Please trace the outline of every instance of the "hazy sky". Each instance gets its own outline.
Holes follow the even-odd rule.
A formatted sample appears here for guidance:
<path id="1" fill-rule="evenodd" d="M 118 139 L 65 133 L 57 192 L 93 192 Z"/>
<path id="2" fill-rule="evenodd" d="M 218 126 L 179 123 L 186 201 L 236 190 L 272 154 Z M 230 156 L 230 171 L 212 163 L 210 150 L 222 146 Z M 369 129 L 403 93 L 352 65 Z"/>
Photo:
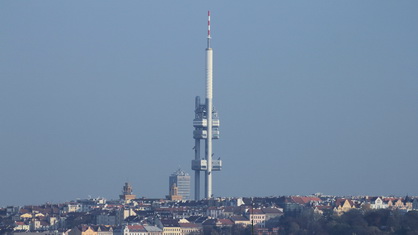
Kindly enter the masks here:
<path id="1" fill-rule="evenodd" d="M 164 197 L 168 192 L 168 178 L 179 166 L 193 176 L 190 166 L 193 155 L 192 121 L 194 117 L 194 96 L 204 95 L 206 31 L 207 9 L 212 11 L 212 45 L 214 52 L 214 102 L 221 119 L 221 139 L 214 141 L 214 155 L 223 159 L 223 171 L 214 173 L 214 196 L 270 196 L 322 192 L 327 194 L 418 195 L 418 1 L 395 1 L 389 0 L 359 1 L 290 1 L 130 1 L 82 0 L 62 1 L 26 1 L 2 0 L 0 7 L 0 206 L 60 202 L 81 198 L 102 196 L 111 199 L 117 198 L 125 181 L 131 182 L 135 195 L 149 197 Z"/>

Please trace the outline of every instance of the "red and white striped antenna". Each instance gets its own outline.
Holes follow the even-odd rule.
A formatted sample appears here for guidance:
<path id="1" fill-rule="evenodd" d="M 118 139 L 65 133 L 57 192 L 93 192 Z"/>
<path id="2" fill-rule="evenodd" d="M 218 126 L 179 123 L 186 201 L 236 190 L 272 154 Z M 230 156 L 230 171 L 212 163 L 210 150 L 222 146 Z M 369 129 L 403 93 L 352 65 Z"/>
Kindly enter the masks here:
<path id="1" fill-rule="evenodd" d="M 208 44 L 207 47 L 210 48 L 210 41 L 211 37 L 210 30 L 210 11 L 208 11 L 208 29 L 207 44 Z"/>

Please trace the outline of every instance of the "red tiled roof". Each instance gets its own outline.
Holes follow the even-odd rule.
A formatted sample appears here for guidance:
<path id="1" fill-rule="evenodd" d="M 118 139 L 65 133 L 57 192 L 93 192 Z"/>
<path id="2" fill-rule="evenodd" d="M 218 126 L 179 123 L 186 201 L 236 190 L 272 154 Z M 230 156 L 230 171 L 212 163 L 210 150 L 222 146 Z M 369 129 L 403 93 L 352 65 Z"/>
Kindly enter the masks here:
<path id="1" fill-rule="evenodd" d="M 315 208 L 318 208 L 320 210 L 328 209 L 332 209 L 332 206 L 315 206 Z"/>
<path id="2" fill-rule="evenodd" d="M 387 202 L 391 201 L 394 202 L 398 200 L 400 198 L 396 198 L 392 197 L 390 198 L 384 198 L 383 201 Z"/>
<path id="3" fill-rule="evenodd" d="M 129 225 L 127 226 L 130 232 L 136 232 L 145 231 L 145 228 L 141 225 Z"/>
<path id="4" fill-rule="evenodd" d="M 28 209 L 21 208 L 19 211 L 19 213 L 23 214 L 32 212 Z"/>
<path id="5" fill-rule="evenodd" d="M 306 204 L 312 201 L 316 201 L 320 202 L 321 200 L 320 198 L 316 197 L 307 197 L 295 196 L 291 196 L 291 200 L 295 203 L 302 204 Z"/>
<path id="6" fill-rule="evenodd" d="M 232 221 L 229 219 L 218 219 L 219 223 L 220 221 L 222 225 L 234 225 L 233 221 Z"/>

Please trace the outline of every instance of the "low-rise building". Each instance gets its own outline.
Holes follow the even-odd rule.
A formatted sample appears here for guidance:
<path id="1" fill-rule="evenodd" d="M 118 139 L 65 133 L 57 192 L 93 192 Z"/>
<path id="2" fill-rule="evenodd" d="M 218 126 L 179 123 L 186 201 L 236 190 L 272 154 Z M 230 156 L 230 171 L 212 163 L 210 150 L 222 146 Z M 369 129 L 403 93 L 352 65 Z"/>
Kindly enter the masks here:
<path id="1" fill-rule="evenodd" d="M 91 226 L 85 225 L 79 225 L 81 226 L 76 226 L 68 232 L 68 235 L 98 235 L 97 231 L 94 230 Z"/>
<path id="2" fill-rule="evenodd" d="M 255 209 L 252 208 L 248 209 L 248 210 L 246 214 L 246 218 L 247 216 L 251 222 L 252 223 L 257 227 L 265 227 L 266 218 L 266 214 L 260 209 Z"/>
<path id="3" fill-rule="evenodd" d="M 370 199 L 369 197 L 370 204 L 370 208 L 373 209 L 384 209 L 388 208 L 388 204 L 383 201 L 381 197 L 371 197 Z"/>
<path id="4" fill-rule="evenodd" d="M 202 225 L 194 224 L 196 223 L 179 223 L 179 224 L 181 231 L 182 235 L 188 235 L 201 234 L 203 232 Z"/>
<path id="5" fill-rule="evenodd" d="M 342 198 L 338 198 L 335 202 L 334 211 L 339 216 L 348 211 L 352 209 L 355 209 L 356 207 L 353 201 L 349 199 Z"/>
<path id="6" fill-rule="evenodd" d="M 247 218 L 243 216 L 231 216 L 230 219 L 235 223 L 233 224 L 239 225 L 243 225 L 245 227 L 252 224 L 250 220 L 250 219 Z"/>

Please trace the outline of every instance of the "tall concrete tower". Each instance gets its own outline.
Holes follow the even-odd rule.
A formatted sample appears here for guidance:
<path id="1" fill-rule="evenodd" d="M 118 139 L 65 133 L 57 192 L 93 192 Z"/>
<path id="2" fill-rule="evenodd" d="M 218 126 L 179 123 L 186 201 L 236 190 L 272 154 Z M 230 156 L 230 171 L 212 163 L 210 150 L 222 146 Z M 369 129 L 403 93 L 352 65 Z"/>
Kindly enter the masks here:
<path id="1" fill-rule="evenodd" d="M 213 106 L 212 99 L 213 101 L 213 51 L 210 44 L 211 37 L 210 30 L 210 12 L 208 12 L 208 30 L 206 54 L 206 92 L 205 103 L 201 105 L 200 96 L 196 97 L 195 104 L 195 118 L 192 125 L 195 127 L 193 134 L 195 141 L 195 158 L 192 162 L 192 168 L 195 172 L 195 200 L 200 200 L 200 171 L 205 171 L 205 198 L 213 198 L 212 185 L 212 171 L 220 171 L 222 167 L 222 163 L 221 159 L 213 160 L 212 141 L 214 139 L 219 139 L 219 120 L 218 115 Z M 205 152 L 203 160 L 200 155 L 200 140 L 205 139 Z"/>

